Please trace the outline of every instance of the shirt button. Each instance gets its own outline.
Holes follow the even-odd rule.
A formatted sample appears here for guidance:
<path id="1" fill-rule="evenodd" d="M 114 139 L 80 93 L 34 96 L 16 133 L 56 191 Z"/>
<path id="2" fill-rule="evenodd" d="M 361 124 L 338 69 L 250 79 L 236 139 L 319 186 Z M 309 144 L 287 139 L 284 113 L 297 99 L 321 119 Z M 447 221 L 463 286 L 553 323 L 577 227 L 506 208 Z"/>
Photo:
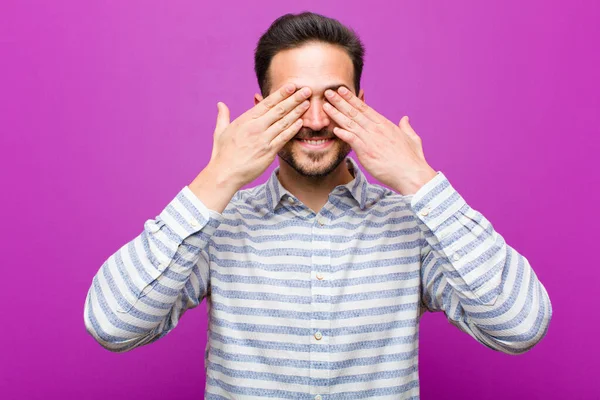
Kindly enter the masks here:
<path id="1" fill-rule="evenodd" d="M 324 279 L 324 275 L 322 273 L 318 273 L 317 272 L 316 277 L 318 280 L 322 280 Z"/>
<path id="2" fill-rule="evenodd" d="M 454 253 L 453 258 L 456 262 L 457 261 L 460 259 L 460 255 L 458 253 Z"/>
<path id="3" fill-rule="evenodd" d="M 197 227 L 198 225 L 198 224 L 197 220 L 194 219 L 190 221 L 191 226 L 193 227 Z"/>
<path id="4" fill-rule="evenodd" d="M 316 332 L 314 335 L 314 336 L 316 340 L 320 340 L 322 339 L 322 335 L 321 332 Z"/>
<path id="5" fill-rule="evenodd" d="M 319 219 L 318 222 L 320 226 L 324 226 L 325 222 L 321 219 Z"/>
<path id="6" fill-rule="evenodd" d="M 316 400 L 322 400 L 322 396 L 321 395 L 317 395 L 313 398 Z"/>
<path id="7" fill-rule="evenodd" d="M 288 201 L 290 204 L 294 204 L 295 202 L 294 198 L 291 198 L 291 196 L 288 200 Z"/>
<path id="8" fill-rule="evenodd" d="M 428 207 L 426 207 L 419 213 L 423 216 L 427 216 L 429 214 L 430 210 L 430 208 Z"/>

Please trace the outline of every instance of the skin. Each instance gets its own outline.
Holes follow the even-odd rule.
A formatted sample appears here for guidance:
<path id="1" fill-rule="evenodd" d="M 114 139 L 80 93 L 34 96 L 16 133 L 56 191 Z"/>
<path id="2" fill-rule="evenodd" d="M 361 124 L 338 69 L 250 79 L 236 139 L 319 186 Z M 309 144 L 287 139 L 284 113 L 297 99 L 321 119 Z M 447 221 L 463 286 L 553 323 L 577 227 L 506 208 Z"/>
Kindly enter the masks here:
<path id="1" fill-rule="evenodd" d="M 362 90 L 357 95 L 353 87 L 353 68 L 350 58 L 344 50 L 333 45 L 312 42 L 298 48 L 280 52 L 273 58 L 269 71 L 271 87 L 277 88 L 264 99 L 259 95 L 255 94 L 255 106 L 230 123 L 230 112 L 224 103 L 219 102 L 213 149 L 210 162 L 189 186 L 193 193 L 212 209 L 220 213 L 238 189 L 257 178 L 277 157 L 286 162 L 280 162 L 279 180 L 284 187 L 317 213 L 327 201 L 330 193 L 336 186 L 348 183 L 354 178 L 343 161 L 350 151 L 354 150 L 361 165 L 379 182 L 404 195 L 412 195 L 437 175 L 425 160 L 421 139 L 411 127 L 406 116 L 396 125 L 366 104 Z M 327 149 L 311 149 L 303 146 L 297 138 L 336 138 Z"/>
<path id="2" fill-rule="evenodd" d="M 322 43 L 309 43 L 299 48 L 282 51 L 275 55 L 269 68 L 270 87 L 278 88 L 286 83 L 294 83 L 298 88 L 309 87 L 312 91 L 309 107 L 302 116 L 303 126 L 294 138 L 285 144 L 277 154 L 281 160 L 278 178 L 283 186 L 313 211 L 318 212 L 327 201 L 330 193 L 336 186 L 346 184 L 354 178 L 343 161 L 352 149 L 350 145 L 336 136 L 332 130 L 339 125 L 324 111 L 323 106 L 326 102 L 325 91 L 329 88 L 336 89 L 342 85 L 354 91 L 352 61 L 345 51 L 339 47 Z M 316 137 L 334 138 L 334 142 L 329 148 L 321 150 L 313 150 L 303 147 L 296 139 L 307 139 Z M 261 94 L 255 94 L 254 100 L 255 106 L 263 100 Z M 364 91 L 360 90 L 357 98 L 364 100 Z"/>

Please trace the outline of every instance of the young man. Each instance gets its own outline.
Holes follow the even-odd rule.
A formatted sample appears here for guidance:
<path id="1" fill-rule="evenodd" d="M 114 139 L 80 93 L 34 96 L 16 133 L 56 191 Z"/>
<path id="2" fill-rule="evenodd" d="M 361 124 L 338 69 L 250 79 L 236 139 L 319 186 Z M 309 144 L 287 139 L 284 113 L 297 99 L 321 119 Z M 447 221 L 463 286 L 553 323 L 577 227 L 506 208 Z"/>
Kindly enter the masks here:
<path id="1" fill-rule="evenodd" d="M 206 362 L 206 398 L 304 398 L 308 399 L 415 398 L 419 396 L 417 357 L 419 320 L 424 311 L 443 311 L 450 322 L 486 346 L 513 355 L 530 350 L 546 333 L 552 312 L 548 295 L 526 259 L 507 244 L 483 215 L 470 207 L 441 172 L 437 172 L 425 161 L 421 141 L 404 116 L 397 126 L 364 103 L 364 92 L 359 88 L 364 49 L 356 34 L 336 21 L 313 13 L 281 16 L 260 39 L 255 53 L 255 67 L 262 95 L 255 95 L 255 106 L 230 123 L 228 107 L 219 102 L 212 157 L 204 170 L 169 203 L 156 219 L 147 220 L 142 233 L 111 256 L 99 269 L 87 296 L 84 313 L 86 329 L 105 348 L 120 353 L 157 340 L 175 328 L 184 312 L 206 299 L 210 317 Z M 262 174 L 278 155 L 282 161 L 265 183 L 251 189 L 239 190 Z M 364 169 L 393 190 L 367 182 L 356 161 L 347 157 L 352 148 Z"/>

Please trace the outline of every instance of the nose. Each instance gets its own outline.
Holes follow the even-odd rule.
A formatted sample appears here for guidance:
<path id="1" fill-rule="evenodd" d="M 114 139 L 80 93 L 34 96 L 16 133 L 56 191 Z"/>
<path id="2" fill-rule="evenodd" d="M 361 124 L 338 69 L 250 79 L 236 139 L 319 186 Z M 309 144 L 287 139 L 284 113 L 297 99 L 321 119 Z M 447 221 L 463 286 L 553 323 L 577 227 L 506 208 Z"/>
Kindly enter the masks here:
<path id="1" fill-rule="evenodd" d="M 302 117 L 303 121 L 303 126 L 310 129 L 314 131 L 319 131 L 325 128 L 330 124 L 330 120 L 328 115 L 324 112 L 323 107 L 324 100 L 319 98 L 313 98 L 309 99 L 310 103 L 309 107 Z"/>

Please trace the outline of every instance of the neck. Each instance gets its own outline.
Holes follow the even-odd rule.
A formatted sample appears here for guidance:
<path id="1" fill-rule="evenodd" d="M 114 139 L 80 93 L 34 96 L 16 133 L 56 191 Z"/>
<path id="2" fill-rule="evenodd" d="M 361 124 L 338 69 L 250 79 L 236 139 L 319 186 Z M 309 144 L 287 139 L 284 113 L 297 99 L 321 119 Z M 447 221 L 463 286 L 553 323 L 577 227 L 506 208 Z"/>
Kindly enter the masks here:
<path id="1" fill-rule="evenodd" d="M 335 169 L 325 176 L 314 177 L 302 175 L 285 162 L 280 161 L 278 174 L 278 178 L 282 186 L 300 200 L 304 204 L 309 207 L 317 214 L 327 201 L 329 195 L 336 186 L 347 184 L 355 178 L 350 172 L 346 161 L 341 162 Z"/>

